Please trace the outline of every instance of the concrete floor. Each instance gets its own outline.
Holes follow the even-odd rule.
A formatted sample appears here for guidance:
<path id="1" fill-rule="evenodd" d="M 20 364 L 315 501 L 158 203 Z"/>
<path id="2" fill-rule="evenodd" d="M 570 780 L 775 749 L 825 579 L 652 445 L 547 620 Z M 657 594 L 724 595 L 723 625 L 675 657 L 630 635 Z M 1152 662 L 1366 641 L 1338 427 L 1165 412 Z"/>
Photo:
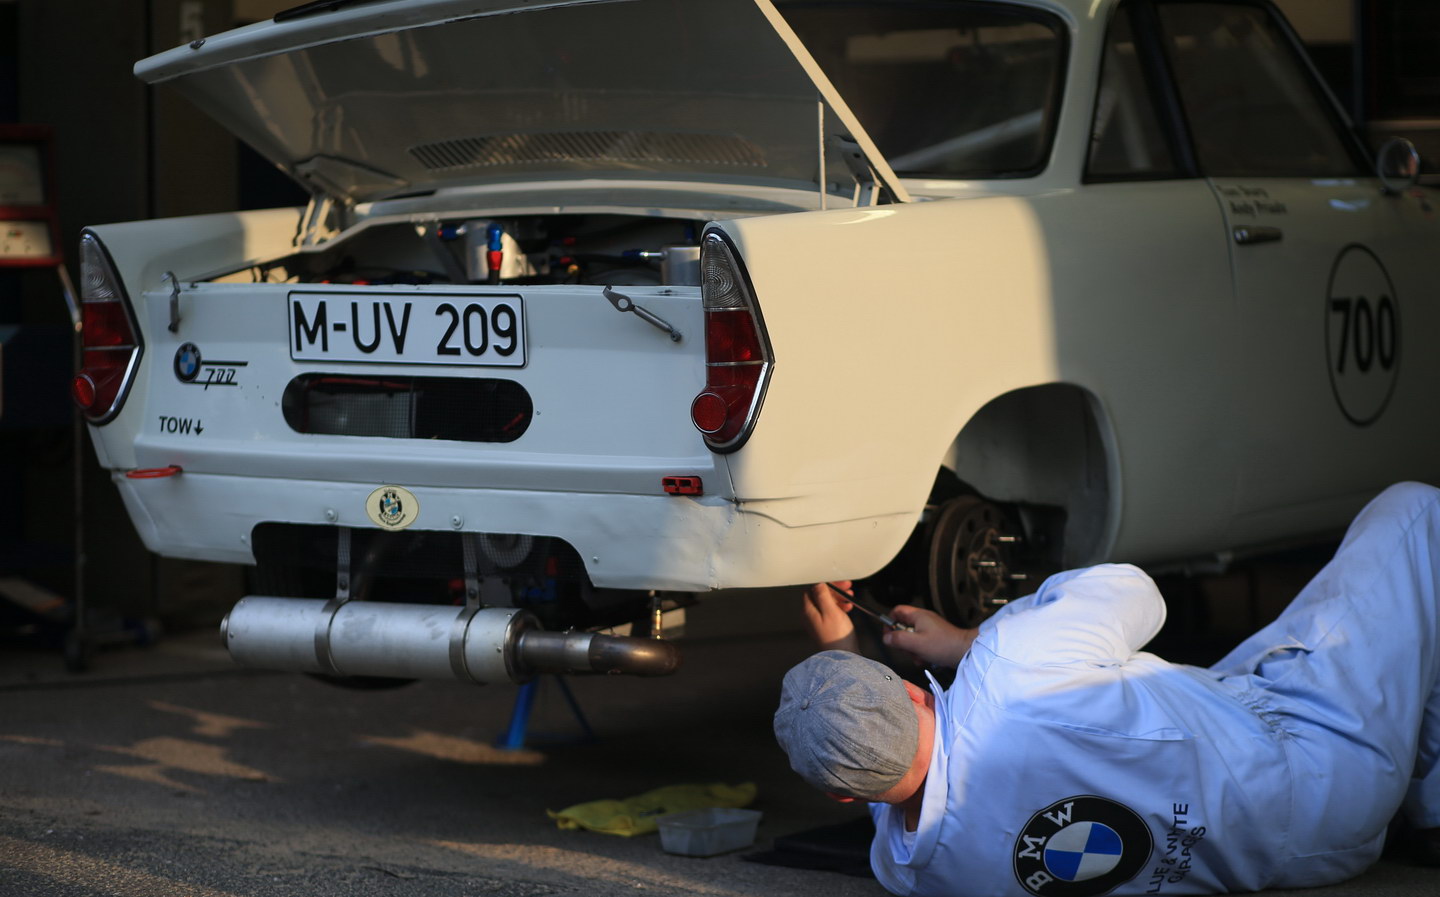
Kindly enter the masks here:
<path id="1" fill-rule="evenodd" d="M 341 690 L 301 676 L 236 671 L 209 631 L 165 639 L 153 647 L 116 649 L 98 655 L 91 673 L 66 674 L 57 654 L 0 646 L 0 895 L 180 897 L 542 895 L 696 894 L 882 897 L 874 880 L 750 864 L 738 853 L 702 860 L 664 854 L 653 834 L 632 839 L 557 829 L 545 811 L 682 782 L 756 782 L 763 818 L 757 848 L 774 837 L 852 818 L 857 811 L 826 801 L 790 773 L 770 734 L 769 718 L 782 671 L 808 651 L 790 597 L 753 595 L 692 610 L 685 668 L 675 678 L 660 680 L 573 679 L 572 687 L 600 737 L 593 744 L 537 741 L 531 749 L 507 754 L 492 747 L 508 717 L 515 689 L 433 682 L 378 693 Z M 1231 576 L 1191 586 L 1162 641 L 1199 651 L 1250 612 Z M 1358 880 L 1304 893 L 1315 897 L 1440 894 L 1438 872 L 1388 859 Z M 541 689 L 531 731 L 564 738 L 579 733 L 553 683 Z M 1296 570 L 1276 567 L 1261 577 L 1267 593 L 1289 582 Z"/>

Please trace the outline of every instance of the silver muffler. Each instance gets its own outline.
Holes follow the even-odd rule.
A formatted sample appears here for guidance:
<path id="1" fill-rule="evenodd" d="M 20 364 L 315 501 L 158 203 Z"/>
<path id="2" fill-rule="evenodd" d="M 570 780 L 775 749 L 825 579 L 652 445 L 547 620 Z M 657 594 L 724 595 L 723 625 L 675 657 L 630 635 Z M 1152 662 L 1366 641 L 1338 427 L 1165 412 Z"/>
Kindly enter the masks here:
<path id="1" fill-rule="evenodd" d="M 249 596 L 238 601 L 221 623 L 222 638 L 233 659 L 244 666 L 344 676 L 371 676 L 423 679 L 458 679 L 480 683 L 524 682 L 541 673 L 599 673 L 655 676 L 672 674 L 679 666 L 679 651 L 673 643 L 655 639 L 621 637 L 582 632 L 561 633 L 544 631 L 531 613 L 516 608 L 491 608 Z"/>

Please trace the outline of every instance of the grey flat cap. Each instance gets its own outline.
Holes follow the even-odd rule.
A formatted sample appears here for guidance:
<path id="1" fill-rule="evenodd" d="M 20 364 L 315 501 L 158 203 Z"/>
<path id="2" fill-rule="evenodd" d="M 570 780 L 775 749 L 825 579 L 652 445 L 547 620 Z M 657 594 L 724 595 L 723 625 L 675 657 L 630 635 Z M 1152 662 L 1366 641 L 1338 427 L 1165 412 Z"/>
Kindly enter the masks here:
<path id="1" fill-rule="evenodd" d="M 814 655 L 790 670 L 784 678 L 780 704 L 773 719 L 776 738 L 788 755 L 793 770 L 821 791 L 869 800 L 895 786 L 912 766 L 919 743 L 919 724 L 902 678 L 883 664 L 845 651 L 827 651 Z"/>

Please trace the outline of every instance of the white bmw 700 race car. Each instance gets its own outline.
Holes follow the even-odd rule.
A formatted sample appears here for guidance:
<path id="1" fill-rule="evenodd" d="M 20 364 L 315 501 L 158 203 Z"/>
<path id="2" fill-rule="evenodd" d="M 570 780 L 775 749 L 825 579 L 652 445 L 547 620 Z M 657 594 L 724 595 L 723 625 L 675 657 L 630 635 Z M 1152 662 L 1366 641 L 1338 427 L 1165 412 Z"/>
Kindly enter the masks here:
<path id="1" fill-rule="evenodd" d="M 139 62 L 138 77 L 185 95 L 310 191 L 308 207 L 96 226 L 82 234 L 84 362 L 72 389 L 145 545 L 164 556 L 258 564 L 255 590 L 228 614 L 223 636 L 239 662 L 329 675 L 519 681 L 540 671 L 669 672 L 679 657 L 666 640 L 597 633 L 721 590 L 865 578 L 876 602 L 919 601 L 967 623 L 1034 587 L 1044 571 L 1116 558 L 1151 565 L 1183 563 L 1333 534 L 1387 482 L 1440 478 L 1438 196 L 1420 183 L 1414 147 L 1393 141 L 1371 157 L 1270 3 L 1178 0 L 321 0 Z"/>

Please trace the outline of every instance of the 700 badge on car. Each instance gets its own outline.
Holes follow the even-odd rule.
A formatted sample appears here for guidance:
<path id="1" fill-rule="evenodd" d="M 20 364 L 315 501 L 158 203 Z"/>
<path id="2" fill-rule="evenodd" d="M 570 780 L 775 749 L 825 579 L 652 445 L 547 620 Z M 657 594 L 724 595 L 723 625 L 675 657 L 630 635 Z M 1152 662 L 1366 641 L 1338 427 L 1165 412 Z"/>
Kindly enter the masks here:
<path id="1" fill-rule="evenodd" d="M 525 315 L 522 296 L 509 294 L 472 295 L 403 293 L 391 294 L 295 291 L 289 294 L 290 355 L 293 360 L 380 363 L 501 366 L 521 367 L 526 363 Z"/>

